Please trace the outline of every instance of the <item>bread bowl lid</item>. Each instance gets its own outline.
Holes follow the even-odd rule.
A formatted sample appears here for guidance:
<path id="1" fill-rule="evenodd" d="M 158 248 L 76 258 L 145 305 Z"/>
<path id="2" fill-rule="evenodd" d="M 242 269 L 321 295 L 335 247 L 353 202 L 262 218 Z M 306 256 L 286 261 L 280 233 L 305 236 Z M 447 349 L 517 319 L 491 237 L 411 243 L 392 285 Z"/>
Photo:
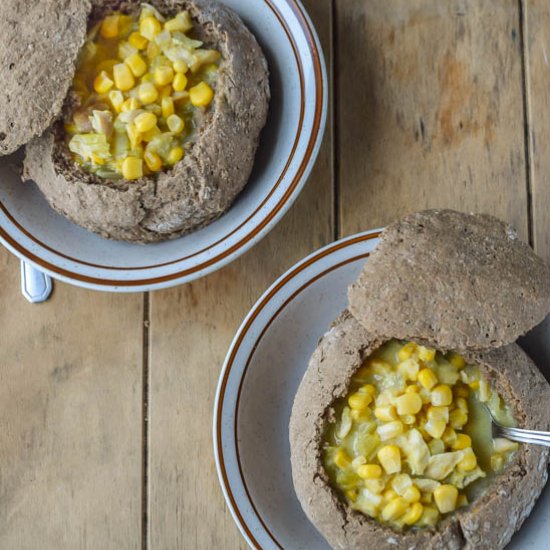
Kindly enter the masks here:
<path id="1" fill-rule="evenodd" d="M 489 215 L 467 214 L 449 210 L 432 210 L 413 214 L 387 227 L 358 279 L 348 290 L 350 311 L 368 331 L 390 338 L 433 341 L 443 350 L 487 350 L 509 344 L 541 322 L 550 310 L 550 268 L 528 245 L 521 241 L 512 227 Z"/>
<path id="2" fill-rule="evenodd" d="M 0 79 L 3 89 L 0 95 L 0 155 L 10 154 L 46 130 L 59 115 L 73 78 L 77 57 L 86 37 L 87 22 L 91 7 L 89 0 L 3 0 L 0 23 Z"/>

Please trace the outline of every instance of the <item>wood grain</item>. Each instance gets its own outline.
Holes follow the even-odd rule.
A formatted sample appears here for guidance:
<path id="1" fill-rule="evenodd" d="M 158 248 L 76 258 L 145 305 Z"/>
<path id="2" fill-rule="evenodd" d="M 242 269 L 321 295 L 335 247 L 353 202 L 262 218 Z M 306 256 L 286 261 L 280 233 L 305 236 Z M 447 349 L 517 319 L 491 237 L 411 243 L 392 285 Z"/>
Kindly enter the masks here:
<path id="1" fill-rule="evenodd" d="M 533 243 L 536 252 L 550 263 L 550 96 L 548 92 L 550 88 L 550 5 L 543 0 L 525 0 L 524 5 L 524 16 L 525 24 L 524 31 L 527 95 L 527 102 L 529 117 L 528 123 L 531 159 L 531 172 Z"/>
<path id="2" fill-rule="evenodd" d="M 409 212 L 432 207 L 443 207 L 492 213 L 514 224 L 524 239 L 528 237 L 527 196 L 522 79 L 522 56 L 519 5 L 517 0 L 457 0 L 450 2 L 419 0 L 337 0 L 338 140 L 340 215 L 343 235 L 383 225 Z"/>
<path id="3" fill-rule="evenodd" d="M 141 371 L 142 296 L 104 295 L 58 283 L 50 301 L 42 305 L 29 305 L 20 293 L 19 262 L 5 250 L 0 248 L 0 478 L 0 548 L 14 550 L 43 549 L 138 549 L 141 544 Z"/>
<path id="4" fill-rule="evenodd" d="M 151 549 L 180 548 L 204 549 L 221 548 L 247 548 L 225 505 L 216 474 L 213 456 L 211 428 L 214 397 L 222 363 L 234 334 L 249 309 L 267 287 L 290 266 L 307 254 L 330 241 L 333 235 L 332 218 L 331 135 L 328 131 L 317 166 L 305 190 L 291 211 L 273 232 L 244 257 L 225 269 L 204 279 L 177 289 L 152 294 L 151 317 L 149 468 L 149 545 Z M 305 3 L 320 33 L 327 52 L 329 52 L 330 18 L 330 1 L 309 0 Z"/>

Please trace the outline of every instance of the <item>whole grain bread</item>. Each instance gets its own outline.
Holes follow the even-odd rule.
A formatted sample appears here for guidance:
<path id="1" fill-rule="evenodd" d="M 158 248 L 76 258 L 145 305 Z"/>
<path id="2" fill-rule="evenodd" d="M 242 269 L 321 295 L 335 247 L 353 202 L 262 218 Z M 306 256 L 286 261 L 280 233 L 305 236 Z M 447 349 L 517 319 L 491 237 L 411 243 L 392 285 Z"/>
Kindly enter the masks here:
<path id="1" fill-rule="evenodd" d="M 550 268 L 519 238 L 512 227 L 488 215 L 465 214 L 449 210 L 431 210 L 410 215 L 387 227 L 358 280 L 349 290 L 349 310 L 367 329 L 378 334 L 403 339 L 423 338 L 432 341 L 442 348 L 455 350 L 492 349 L 511 343 L 542 321 L 550 309 Z"/>
<path id="2" fill-rule="evenodd" d="M 172 170 L 133 182 L 122 181 L 108 181 L 80 169 L 74 162 L 65 143 L 62 122 L 28 145 L 25 163 L 25 177 L 35 181 L 53 208 L 77 224 L 107 238 L 145 243 L 176 238 L 208 224 L 227 211 L 249 179 L 262 130 L 266 122 L 270 96 L 268 66 L 262 51 L 256 40 L 238 16 L 226 6 L 212 0 L 151 0 L 162 14 L 169 15 L 184 9 L 189 10 L 195 22 L 197 35 L 209 47 L 219 50 L 223 59 L 218 73 L 215 98 L 200 124 L 195 142 L 186 147 L 186 156 Z M 114 9 L 130 12 L 139 6 L 139 1 L 95 0 L 91 20 L 97 20 Z M 71 110 L 73 98 L 69 97 L 65 106 L 65 116 Z"/>
<path id="3" fill-rule="evenodd" d="M 86 25 L 91 6 L 89 0 L 2 0 L 0 23 L 0 80 L 3 89 L 0 95 L 0 155 L 10 154 L 46 130 L 59 115 L 73 78 L 76 59 L 86 37 Z"/>
<path id="4" fill-rule="evenodd" d="M 290 433 L 292 476 L 297 495 L 307 516 L 335 549 L 361 549 L 392 550 L 399 548 L 410 550 L 498 550 L 504 547 L 529 514 L 546 481 L 549 450 L 541 447 L 522 445 L 510 464 L 472 505 L 451 515 L 434 528 L 399 533 L 348 507 L 331 487 L 321 461 L 323 436 L 328 422 L 334 421 L 331 406 L 337 399 L 347 394 L 351 377 L 369 355 L 385 342 L 385 338 L 368 331 L 348 312 L 344 312 L 321 341 L 312 357 L 295 399 L 290 422 Z M 463 353 L 469 362 L 477 364 L 511 408 L 520 427 L 550 430 L 550 387 L 535 365 L 515 343 L 495 350 L 482 353 Z M 424 339 L 421 343 L 433 346 L 433 342 Z"/>

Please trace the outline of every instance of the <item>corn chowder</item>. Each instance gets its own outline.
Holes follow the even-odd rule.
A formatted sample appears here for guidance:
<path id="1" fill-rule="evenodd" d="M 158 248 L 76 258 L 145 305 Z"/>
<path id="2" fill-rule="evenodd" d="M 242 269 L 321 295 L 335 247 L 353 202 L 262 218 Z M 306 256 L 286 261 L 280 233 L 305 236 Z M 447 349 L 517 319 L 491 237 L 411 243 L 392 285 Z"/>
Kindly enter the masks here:
<path id="1" fill-rule="evenodd" d="M 75 161 L 85 170 L 107 179 L 135 180 L 170 168 L 183 158 L 185 144 L 192 139 L 195 128 L 199 125 L 202 114 L 212 102 L 220 54 L 214 50 L 203 49 L 203 43 L 190 37 L 193 25 L 190 14 L 185 10 L 166 20 L 153 6 L 143 3 L 138 17 L 116 13 L 109 15 L 91 29 L 81 53 L 73 85 L 80 104 L 65 127 L 67 143 Z"/>
<path id="2" fill-rule="evenodd" d="M 505 425 L 515 425 L 510 412 L 476 367 L 468 364 L 456 353 L 443 354 L 411 342 L 394 341 L 386 344 L 374 353 L 352 379 L 348 396 L 335 404 L 336 422 L 329 425 L 325 437 L 323 463 L 332 485 L 352 508 L 397 529 L 435 526 L 442 517 L 468 504 L 480 493 L 494 475 L 502 471 L 519 444 L 500 438 L 492 439 L 491 422 L 487 406 L 498 421 Z"/>

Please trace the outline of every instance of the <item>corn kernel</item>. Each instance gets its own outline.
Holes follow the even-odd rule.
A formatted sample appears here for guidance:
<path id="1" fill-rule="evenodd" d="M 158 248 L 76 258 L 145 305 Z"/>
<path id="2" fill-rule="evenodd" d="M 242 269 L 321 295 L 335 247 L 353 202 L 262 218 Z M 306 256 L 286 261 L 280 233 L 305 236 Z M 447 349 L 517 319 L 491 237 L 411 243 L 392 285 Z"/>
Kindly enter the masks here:
<path id="1" fill-rule="evenodd" d="M 370 395 L 373 399 L 376 394 L 376 388 L 371 384 L 366 384 L 361 387 L 359 391 L 360 391 L 369 395 Z"/>
<path id="2" fill-rule="evenodd" d="M 399 373 L 407 380 L 416 381 L 420 367 L 420 366 L 417 360 L 413 358 L 410 358 L 398 364 L 397 368 Z"/>
<path id="3" fill-rule="evenodd" d="M 471 471 L 475 469 L 477 465 L 477 460 L 476 456 L 471 448 L 463 450 L 464 454 L 463 457 L 457 466 L 460 471 L 464 471 L 466 472 Z"/>
<path id="4" fill-rule="evenodd" d="M 162 161 L 158 154 L 152 151 L 146 151 L 144 155 L 144 159 L 148 167 L 151 171 L 156 172 L 160 171 L 162 167 Z"/>
<path id="5" fill-rule="evenodd" d="M 456 439 L 452 445 L 452 449 L 455 450 L 463 450 L 467 448 L 472 446 L 472 441 L 470 437 L 466 434 L 461 433 L 456 435 Z"/>
<path id="6" fill-rule="evenodd" d="M 350 501 L 355 502 L 357 498 L 357 491 L 353 489 L 350 489 L 345 492 L 346 497 L 350 500 Z"/>
<path id="7" fill-rule="evenodd" d="M 136 127 L 139 132 L 144 133 L 154 128 L 157 123 L 157 117 L 153 113 L 147 112 L 139 115 L 135 118 L 134 123 Z"/>
<path id="8" fill-rule="evenodd" d="M 480 387 L 480 382 L 477 380 L 471 381 L 468 385 L 471 389 L 475 391 L 479 389 Z"/>
<path id="9" fill-rule="evenodd" d="M 173 64 L 173 66 L 174 70 L 178 73 L 183 73 L 183 74 L 187 73 L 189 69 L 187 64 L 182 60 L 176 60 Z"/>
<path id="10" fill-rule="evenodd" d="M 479 382 L 479 391 L 478 398 L 480 402 L 484 403 L 488 401 L 490 399 L 491 395 L 491 390 L 489 385 L 487 381 L 483 379 L 482 378 Z"/>
<path id="11" fill-rule="evenodd" d="M 430 406 L 427 411 L 427 415 L 428 419 L 435 420 L 441 420 L 448 424 L 449 418 L 449 411 L 448 407 Z"/>
<path id="12" fill-rule="evenodd" d="M 494 454 L 496 455 L 492 455 L 490 461 L 491 465 L 491 469 L 495 472 L 499 472 L 503 468 L 504 464 L 504 459 L 502 455 Z"/>
<path id="13" fill-rule="evenodd" d="M 350 464 L 350 458 L 346 452 L 344 450 L 340 449 L 335 453 L 334 458 L 334 462 L 338 468 L 343 469 L 347 468 Z"/>
<path id="14" fill-rule="evenodd" d="M 505 438 L 494 438 L 493 443 L 494 453 L 504 453 L 514 451 L 518 449 L 519 445 L 517 442 L 513 442 Z"/>
<path id="15" fill-rule="evenodd" d="M 406 489 L 407 489 L 413 485 L 412 481 L 409 475 L 405 473 L 399 474 L 393 477 L 391 481 L 391 486 L 394 491 L 400 496 L 402 496 Z"/>
<path id="16" fill-rule="evenodd" d="M 142 142 L 142 136 L 133 123 L 131 123 L 127 125 L 127 134 L 131 144 L 133 150 L 134 149 Z"/>
<path id="17" fill-rule="evenodd" d="M 417 347 L 415 343 L 411 342 L 410 342 L 406 344 L 398 351 L 398 357 L 401 361 L 405 361 L 405 360 L 410 358 L 415 354 Z"/>
<path id="18" fill-rule="evenodd" d="M 399 496 L 393 489 L 389 488 L 384 491 L 382 495 L 385 501 L 388 502 L 392 501 L 398 498 Z"/>
<path id="19" fill-rule="evenodd" d="M 115 84 L 118 89 L 122 91 L 127 91 L 134 87 L 135 83 L 134 77 L 128 65 L 122 63 L 114 66 L 113 68 L 113 72 Z"/>
<path id="20" fill-rule="evenodd" d="M 383 509 L 381 513 L 381 516 L 384 521 L 391 521 L 395 520 L 404 515 L 408 508 L 409 507 L 407 501 L 400 497 L 398 497 L 387 504 Z"/>
<path id="21" fill-rule="evenodd" d="M 167 161 L 169 164 L 173 165 L 180 161 L 183 158 L 184 154 L 184 149 L 181 147 L 174 147 L 170 152 L 168 156 Z"/>
<path id="22" fill-rule="evenodd" d="M 190 98 L 191 103 L 196 107 L 207 107 L 211 102 L 213 98 L 214 93 L 211 87 L 205 82 L 201 82 L 201 83 L 194 87 L 189 90 Z M 176 89 L 175 82 L 174 83 L 174 89 Z"/>
<path id="23" fill-rule="evenodd" d="M 137 158 L 133 157 L 128 157 L 123 160 L 122 166 L 122 171 L 123 177 L 127 180 L 135 180 L 143 177 L 143 163 L 142 159 Z"/>
<path id="24" fill-rule="evenodd" d="M 147 83 L 142 83 L 139 87 L 138 92 L 138 96 L 140 100 L 144 105 L 148 105 L 153 103 L 157 101 L 158 97 L 158 92 L 154 85 L 146 82 Z"/>
<path id="25" fill-rule="evenodd" d="M 125 63 L 128 65 L 134 76 L 141 77 L 147 70 L 147 65 L 143 59 L 138 53 L 134 53 L 125 59 Z"/>
<path id="26" fill-rule="evenodd" d="M 439 517 L 439 511 L 435 507 L 431 506 L 425 506 L 421 517 L 417 524 L 420 526 L 434 526 L 437 524 Z"/>
<path id="27" fill-rule="evenodd" d="M 175 91 L 177 92 L 184 91 L 187 86 L 188 82 L 188 80 L 186 76 L 182 73 L 178 72 L 173 79 L 172 85 Z"/>
<path id="28" fill-rule="evenodd" d="M 114 14 L 106 17 L 103 21 L 100 28 L 100 35 L 104 38 L 109 39 L 117 37 L 119 33 L 119 20 L 120 16 L 118 14 Z"/>
<path id="29" fill-rule="evenodd" d="M 162 28 L 160 22 L 156 18 L 152 16 L 148 16 L 140 21 L 140 28 L 139 30 L 140 34 L 148 40 L 151 41 L 161 32 Z"/>
<path id="30" fill-rule="evenodd" d="M 434 360 L 436 355 L 436 351 L 433 349 L 427 348 L 423 346 L 419 346 L 418 349 L 418 355 L 420 360 L 425 361 L 432 361 Z"/>
<path id="31" fill-rule="evenodd" d="M 103 165 L 105 164 L 105 160 L 103 158 L 96 154 L 92 154 L 91 157 L 92 162 L 98 165 Z"/>
<path id="32" fill-rule="evenodd" d="M 463 357 L 455 353 L 451 353 L 451 354 L 448 360 L 454 366 L 458 369 L 461 369 L 466 366 L 466 362 Z"/>
<path id="33" fill-rule="evenodd" d="M 407 393 L 413 393 L 417 394 L 420 392 L 420 388 L 416 385 L 408 385 L 405 391 Z"/>
<path id="34" fill-rule="evenodd" d="M 185 32 L 187 28 L 187 26 L 184 19 L 180 17 L 175 17 L 165 22 L 164 28 L 170 32 L 180 31 Z"/>
<path id="35" fill-rule="evenodd" d="M 174 72 L 172 67 L 163 65 L 156 68 L 153 75 L 154 81 L 156 85 L 160 87 L 165 86 L 171 83 L 174 79 Z"/>
<path id="36" fill-rule="evenodd" d="M 452 392 L 449 386 L 444 384 L 440 384 L 434 388 L 431 393 L 431 401 L 434 406 L 448 406 L 452 404 L 453 398 Z"/>
<path id="37" fill-rule="evenodd" d="M 449 513 L 455 510 L 456 508 L 458 496 L 458 490 L 455 486 L 448 484 L 437 487 L 434 491 L 434 499 L 437 506 L 441 514 Z"/>
<path id="38" fill-rule="evenodd" d="M 434 420 L 430 419 L 425 423 L 424 428 L 428 434 L 432 437 L 439 440 L 442 436 L 446 428 L 446 423 L 441 420 Z"/>
<path id="39" fill-rule="evenodd" d="M 377 432 L 381 440 L 384 441 L 397 437 L 404 433 L 404 427 L 402 421 L 393 421 L 381 425 L 377 428 Z"/>
<path id="40" fill-rule="evenodd" d="M 128 39 L 128 42 L 138 50 L 142 50 L 146 48 L 148 43 L 148 40 L 136 31 L 131 34 Z"/>
<path id="41" fill-rule="evenodd" d="M 120 113 L 122 109 L 122 106 L 124 102 L 124 96 L 121 91 L 116 90 L 112 90 L 114 91 L 109 92 L 109 99 L 112 105 L 114 110 L 118 113 Z"/>
<path id="42" fill-rule="evenodd" d="M 402 496 L 409 503 L 414 503 L 419 502 L 420 498 L 421 498 L 421 494 L 419 490 L 416 486 L 415 487 L 414 485 L 405 490 L 405 491 Z"/>
<path id="43" fill-rule="evenodd" d="M 425 389 L 430 390 L 436 385 L 438 381 L 437 376 L 431 369 L 426 368 L 421 370 L 418 374 L 418 380 Z"/>
<path id="44" fill-rule="evenodd" d="M 357 474 L 363 479 L 376 479 L 380 478 L 382 474 L 382 470 L 380 466 L 375 464 L 364 464 L 357 469 Z"/>
<path id="45" fill-rule="evenodd" d="M 467 496 L 463 494 L 459 494 L 457 501 L 457 508 L 463 507 L 468 505 L 469 503 Z"/>
<path id="46" fill-rule="evenodd" d="M 122 104 L 121 108 L 122 112 L 126 112 L 139 109 L 141 105 L 139 101 L 135 98 L 134 99 L 133 97 L 128 99 Z"/>
<path id="47" fill-rule="evenodd" d="M 399 419 L 395 407 L 392 405 L 383 405 L 385 406 L 376 407 L 374 410 L 375 417 L 379 420 L 387 422 Z"/>
<path id="48" fill-rule="evenodd" d="M 377 454 L 378 459 L 382 467 L 383 467 L 387 474 L 391 474 L 399 472 L 401 469 L 401 457 L 399 447 L 392 445 L 386 445 L 379 450 Z"/>
<path id="49" fill-rule="evenodd" d="M 432 439 L 429 443 L 428 445 L 430 449 L 430 453 L 433 455 L 440 454 L 444 452 L 445 452 L 445 446 L 444 442 L 440 439 Z"/>
<path id="50" fill-rule="evenodd" d="M 355 392 L 348 399 L 348 403 L 351 409 L 362 411 L 368 407 L 372 400 L 370 396 L 364 393 Z M 181 118 L 176 115 L 172 115 L 167 121 L 168 126 L 171 131 L 177 133 L 183 129 L 183 122 Z"/>
<path id="51" fill-rule="evenodd" d="M 422 401 L 419 395 L 415 393 L 407 393 L 397 398 L 396 402 L 397 412 L 400 415 L 417 414 L 421 410 L 422 406 Z"/>
<path id="52" fill-rule="evenodd" d="M 99 94 L 104 94 L 108 92 L 112 88 L 114 84 L 113 80 L 111 80 L 105 71 L 101 71 L 95 79 L 94 82 L 94 90 Z"/>
<path id="53" fill-rule="evenodd" d="M 150 42 L 147 44 L 146 53 L 147 57 L 151 60 L 152 60 L 159 56 L 161 52 L 161 51 L 158 45 L 154 42 Z"/>
<path id="54" fill-rule="evenodd" d="M 450 414 L 450 424 L 454 430 L 460 430 L 468 421 L 468 416 L 465 412 L 460 409 L 454 409 Z"/>
<path id="55" fill-rule="evenodd" d="M 401 420 L 404 424 L 408 425 L 412 425 L 416 423 L 416 416 L 414 415 L 403 415 L 401 416 Z"/>
<path id="56" fill-rule="evenodd" d="M 414 524 L 418 522 L 422 515 L 424 508 L 419 502 L 415 502 L 409 509 L 404 516 L 402 516 L 400 521 L 404 524 L 409 526 Z"/>

